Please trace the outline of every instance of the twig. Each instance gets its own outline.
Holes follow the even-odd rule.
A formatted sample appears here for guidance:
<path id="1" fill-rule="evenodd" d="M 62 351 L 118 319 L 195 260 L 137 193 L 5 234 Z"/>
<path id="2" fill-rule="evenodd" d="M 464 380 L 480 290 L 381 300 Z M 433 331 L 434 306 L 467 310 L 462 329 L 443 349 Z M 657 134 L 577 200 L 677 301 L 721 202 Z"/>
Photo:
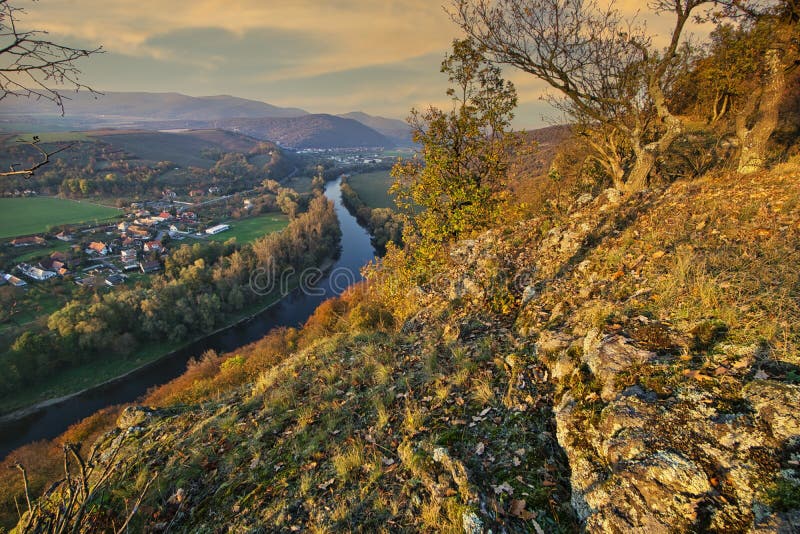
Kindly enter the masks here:
<path id="1" fill-rule="evenodd" d="M 20 140 L 19 142 L 27 144 L 33 147 L 42 154 L 42 159 L 37 163 L 30 167 L 23 169 L 15 169 L 16 163 L 10 166 L 11 170 L 9 171 L 0 172 L 0 177 L 17 176 L 25 176 L 27 179 L 34 175 L 36 170 L 42 167 L 50 162 L 50 158 L 54 155 L 69 149 L 76 145 L 73 143 L 63 146 L 56 150 L 51 152 L 46 151 L 39 145 L 40 141 L 36 136 L 33 141 L 26 141 Z"/>

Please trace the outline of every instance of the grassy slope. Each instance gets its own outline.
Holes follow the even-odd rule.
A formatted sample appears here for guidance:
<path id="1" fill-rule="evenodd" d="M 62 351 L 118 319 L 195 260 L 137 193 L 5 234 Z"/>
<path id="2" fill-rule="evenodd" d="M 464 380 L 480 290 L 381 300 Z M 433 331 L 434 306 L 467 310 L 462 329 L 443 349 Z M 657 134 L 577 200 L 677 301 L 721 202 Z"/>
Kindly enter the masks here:
<path id="1" fill-rule="evenodd" d="M 551 407 L 555 387 L 570 387 L 580 410 L 597 410 L 593 386 L 576 381 L 560 385 L 549 380 L 536 348 L 537 332 L 552 331 L 579 338 L 594 326 L 612 332 L 631 328 L 638 344 L 660 341 L 635 334 L 640 315 L 660 320 L 676 337 L 697 338 L 695 327 L 709 320 L 724 322 L 728 333 L 684 358 L 621 377 L 666 396 L 700 388 L 724 403 L 741 404 L 735 389 L 750 380 L 755 369 L 738 367 L 735 348 L 761 343 L 769 348 L 773 365 L 758 368 L 776 382 L 791 382 L 790 366 L 798 365 L 800 276 L 795 268 L 800 248 L 800 189 L 795 165 L 751 177 L 713 176 L 633 198 L 617 207 L 591 205 L 564 220 L 534 219 L 486 233 L 445 267 L 451 275 L 403 300 L 406 311 L 401 329 L 382 325 L 378 302 L 393 300 L 380 292 L 324 305 L 302 334 L 275 335 L 185 376 L 150 396 L 148 404 L 174 407 L 157 413 L 127 439 L 122 456 L 134 472 L 114 479 L 115 490 L 129 496 L 156 471 L 161 474 L 139 517 L 176 523 L 177 529 L 196 530 L 222 524 L 237 530 L 265 524 L 277 529 L 463 532 L 463 518 L 477 513 L 485 527 L 513 532 L 532 532 L 534 520 L 545 532 L 574 531 L 577 527 L 570 510 L 568 468 L 555 438 Z M 521 286 L 496 283 L 534 272 L 537 297 L 523 307 Z M 454 298 L 452 289 L 467 277 L 477 282 L 473 287 L 492 289 Z M 179 490 L 192 514 L 178 515 L 178 505 L 167 500 Z"/>
<path id="2" fill-rule="evenodd" d="M 387 171 L 374 172 L 354 175 L 348 179 L 348 182 L 358 194 L 362 201 L 368 206 L 372 208 L 397 208 L 388 192 L 394 180 Z"/>
<path id="3" fill-rule="evenodd" d="M 113 133 L 91 133 L 92 136 L 97 138 L 144 160 L 155 162 L 170 161 L 181 167 L 193 166 L 208 169 L 214 165 L 214 161 L 201 157 L 200 152 L 205 149 L 214 149 L 218 148 L 217 144 L 195 136 L 176 133 L 150 132 L 125 132 L 121 131 Z"/>
<path id="4" fill-rule="evenodd" d="M 28 198 L 0 198 L 0 238 L 4 238 L 43 232 L 49 227 L 55 225 L 90 222 L 109 219 L 122 214 L 119 210 L 81 202 L 54 198 L 38 197 Z"/>

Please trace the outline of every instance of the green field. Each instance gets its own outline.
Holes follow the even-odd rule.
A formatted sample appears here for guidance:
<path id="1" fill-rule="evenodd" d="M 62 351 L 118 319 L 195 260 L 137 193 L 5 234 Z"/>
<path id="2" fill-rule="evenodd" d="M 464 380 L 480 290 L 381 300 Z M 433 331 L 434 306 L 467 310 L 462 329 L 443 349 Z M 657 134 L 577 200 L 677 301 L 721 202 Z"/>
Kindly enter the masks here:
<path id="1" fill-rule="evenodd" d="M 249 243 L 265 235 L 284 229 L 288 224 L 288 216 L 277 213 L 270 213 L 264 215 L 227 222 L 225 223 L 231 226 L 230 230 L 209 237 L 208 239 L 224 242 L 232 238 L 236 238 L 237 243 L 242 244 Z"/>
<path id="2" fill-rule="evenodd" d="M 75 224 L 105 220 L 121 215 L 120 210 L 87 203 L 48 197 L 31 197 L 29 198 L 0 198 L 0 238 L 7 238 L 43 232 L 51 227 L 66 224 Z"/>
<path id="3" fill-rule="evenodd" d="M 62 131 L 64 132 L 50 132 L 28 133 L 17 135 L 11 142 L 21 141 L 26 142 L 32 141 L 33 136 L 38 136 L 41 143 L 73 142 L 78 141 L 95 141 L 84 132 Z"/>
<path id="4" fill-rule="evenodd" d="M 372 208 L 396 208 L 395 204 L 388 193 L 388 189 L 392 186 L 393 180 L 388 171 L 379 171 L 368 173 L 355 175 L 348 178 L 348 182 L 366 205 Z"/>

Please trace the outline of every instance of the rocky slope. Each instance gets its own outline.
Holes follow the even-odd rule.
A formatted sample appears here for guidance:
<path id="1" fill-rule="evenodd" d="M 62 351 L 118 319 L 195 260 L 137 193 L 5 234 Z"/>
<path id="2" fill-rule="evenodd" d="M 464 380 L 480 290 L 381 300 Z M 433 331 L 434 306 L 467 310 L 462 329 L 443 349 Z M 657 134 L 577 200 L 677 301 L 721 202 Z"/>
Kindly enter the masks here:
<path id="1" fill-rule="evenodd" d="M 448 266 L 427 285 L 407 290 L 402 280 L 373 277 L 372 285 L 322 307 L 302 333 L 284 333 L 280 347 L 265 341 L 223 362 L 214 376 L 188 380 L 181 393 L 153 399 L 157 407 L 128 407 L 98 449 L 96 465 L 116 465 L 107 479 L 93 479 L 106 497 L 93 516 L 95 526 L 120 522 L 146 488 L 134 525 L 154 531 L 303 531 L 307 530 L 501 532 L 797 532 L 800 528 L 800 275 L 796 269 L 800 247 L 800 186 L 795 165 L 750 177 L 714 176 L 624 198 L 614 190 L 579 198 L 568 216 L 518 221 L 453 246 Z M 42 510 L 53 512 L 65 500 L 55 492 Z"/>

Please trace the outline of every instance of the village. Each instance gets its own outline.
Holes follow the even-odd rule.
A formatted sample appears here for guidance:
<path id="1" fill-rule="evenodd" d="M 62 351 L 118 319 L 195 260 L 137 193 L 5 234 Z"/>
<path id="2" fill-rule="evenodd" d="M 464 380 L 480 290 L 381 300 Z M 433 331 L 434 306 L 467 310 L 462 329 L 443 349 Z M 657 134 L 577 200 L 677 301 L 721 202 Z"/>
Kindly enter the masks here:
<path id="1" fill-rule="evenodd" d="M 15 238 L 5 245 L 15 252 L 34 248 L 32 259 L 14 264 L 8 273 L 0 272 L 0 285 L 8 285 L 23 288 L 30 283 L 44 282 L 58 277 L 71 280 L 75 284 L 83 287 L 116 286 L 125 282 L 132 273 L 150 274 L 160 272 L 172 245 L 186 239 L 201 240 L 230 230 L 230 224 L 214 224 L 210 227 L 192 211 L 176 209 L 161 201 L 147 203 L 133 203 L 122 221 L 60 231 L 55 234 L 41 234 Z M 53 240 L 68 245 L 53 247 L 49 245 Z M 48 253 L 47 247 L 60 249 Z M 26 258 L 32 254 L 23 254 L 17 258 Z M 34 254 L 41 249 L 42 255 Z"/>

